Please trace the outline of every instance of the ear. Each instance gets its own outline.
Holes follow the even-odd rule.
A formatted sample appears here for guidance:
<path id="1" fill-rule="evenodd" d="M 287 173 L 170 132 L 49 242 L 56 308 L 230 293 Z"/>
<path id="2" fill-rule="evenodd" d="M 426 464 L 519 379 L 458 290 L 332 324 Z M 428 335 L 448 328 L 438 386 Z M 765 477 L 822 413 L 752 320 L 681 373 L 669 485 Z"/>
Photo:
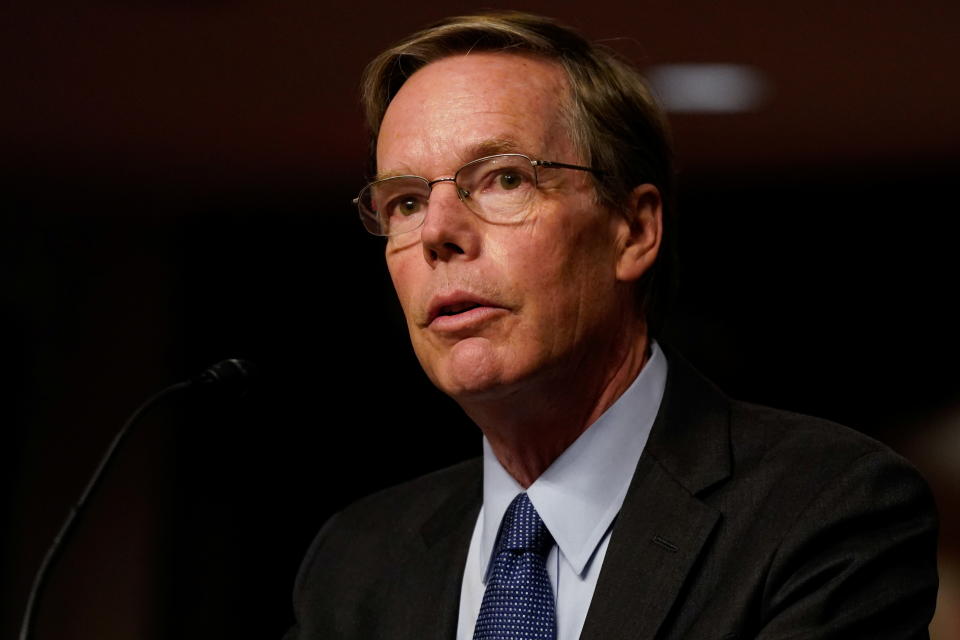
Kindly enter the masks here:
<path id="1" fill-rule="evenodd" d="M 616 272 L 617 279 L 624 282 L 636 281 L 649 271 L 658 256 L 662 236 L 663 226 L 662 200 L 658 188 L 651 184 L 643 184 L 635 188 L 631 193 L 627 209 L 623 214 L 618 230 L 619 253 Z"/>

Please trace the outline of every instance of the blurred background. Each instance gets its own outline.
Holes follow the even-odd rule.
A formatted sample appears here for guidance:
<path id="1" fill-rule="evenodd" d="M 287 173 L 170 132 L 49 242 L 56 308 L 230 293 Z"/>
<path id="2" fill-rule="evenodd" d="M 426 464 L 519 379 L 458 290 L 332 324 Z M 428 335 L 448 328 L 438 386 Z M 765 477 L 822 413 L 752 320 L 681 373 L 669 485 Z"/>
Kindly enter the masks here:
<path id="1" fill-rule="evenodd" d="M 300 557 L 327 516 L 361 495 L 479 453 L 479 433 L 451 402 L 432 388 L 414 359 L 382 259 L 382 241 L 364 234 L 350 201 L 364 182 L 366 140 L 358 108 L 357 81 L 365 62 L 399 37 L 442 16 L 478 9 L 472 4 L 266 2 L 95 0 L 84 2 L 5 3 L 0 24 L 0 236 L 4 433 L 0 454 L 0 637 L 15 636 L 34 569 L 110 439 L 129 413 L 148 395 L 225 357 L 250 358 L 262 371 L 256 387 L 242 399 L 184 394 L 152 413 L 131 437 L 60 560 L 38 614 L 36 638 L 279 638 L 292 621 L 289 595 Z M 960 339 L 957 335 L 957 182 L 960 153 L 960 83 L 956 82 L 960 4 L 944 1 L 767 3 L 756 0 L 622 3 L 600 0 L 586 4 L 538 1 L 485 4 L 552 14 L 646 68 L 671 112 L 680 164 L 681 290 L 666 338 L 732 396 L 841 421 L 890 444 L 918 465 L 934 487 L 942 515 L 941 596 L 933 637 L 960 638 L 957 505 L 960 500 Z"/>

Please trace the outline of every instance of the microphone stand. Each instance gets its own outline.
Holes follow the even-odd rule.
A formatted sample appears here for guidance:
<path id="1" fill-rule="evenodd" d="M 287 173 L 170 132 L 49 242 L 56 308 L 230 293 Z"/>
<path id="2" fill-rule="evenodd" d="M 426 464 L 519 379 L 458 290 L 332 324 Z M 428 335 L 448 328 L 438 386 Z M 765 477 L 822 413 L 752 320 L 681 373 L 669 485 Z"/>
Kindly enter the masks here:
<path id="1" fill-rule="evenodd" d="M 195 385 L 209 385 L 213 384 L 235 386 L 252 374 L 252 365 L 244 360 L 231 359 L 217 363 L 192 379 L 176 383 L 165 388 L 151 396 L 136 409 L 113 439 L 77 501 L 71 509 L 38 568 L 27 601 L 18 640 L 29 640 L 37 602 L 43 589 L 48 571 L 57 558 L 78 514 L 82 511 L 88 499 L 98 486 L 104 471 L 131 428 L 145 412 L 158 402 L 171 394 Z"/>

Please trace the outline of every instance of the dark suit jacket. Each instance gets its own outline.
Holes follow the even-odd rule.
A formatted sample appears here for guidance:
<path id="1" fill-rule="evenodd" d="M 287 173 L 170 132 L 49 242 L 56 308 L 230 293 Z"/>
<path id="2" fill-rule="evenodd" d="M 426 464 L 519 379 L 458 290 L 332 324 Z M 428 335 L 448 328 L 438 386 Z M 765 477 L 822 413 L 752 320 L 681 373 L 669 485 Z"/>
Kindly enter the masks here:
<path id="1" fill-rule="evenodd" d="M 731 638 L 925 638 L 936 598 L 936 517 L 929 491 L 914 469 L 882 445 L 844 427 L 811 418 L 731 401 L 678 357 L 671 357 L 664 400 L 614 528 L 581 638 L 603 640 L 669 638 Z M 366 498 L 331 518 L 318 535 L 304 561 L 293 593 L 297 622 L 287 639 L 454 639 L 457 622 L 460 588 L 467 550 L 481 501 L 481 464 L 478 458 Z"/>

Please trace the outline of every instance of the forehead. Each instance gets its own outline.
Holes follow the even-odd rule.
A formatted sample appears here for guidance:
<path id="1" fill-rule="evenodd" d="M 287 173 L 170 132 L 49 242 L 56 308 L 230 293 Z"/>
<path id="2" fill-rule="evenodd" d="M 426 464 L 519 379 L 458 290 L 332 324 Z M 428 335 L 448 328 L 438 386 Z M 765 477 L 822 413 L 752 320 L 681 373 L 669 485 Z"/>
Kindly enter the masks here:
<path id="1" fill-rule="evenodd" d="M 570 139 L 564 125 L 563 108 L 568 99 L 568 84 L 562 67 L 555 62 L 530 55 L 480 52 L 453 56 L 431 63 L 416 72 L 405 82 L 389 105 L 381 125 L 377 148 L 378 173 L 448 171 L 457 165 L 491 153 L 514 151 L 539 156 L 550 153 L 552 160 L 570 159 Z"/>

